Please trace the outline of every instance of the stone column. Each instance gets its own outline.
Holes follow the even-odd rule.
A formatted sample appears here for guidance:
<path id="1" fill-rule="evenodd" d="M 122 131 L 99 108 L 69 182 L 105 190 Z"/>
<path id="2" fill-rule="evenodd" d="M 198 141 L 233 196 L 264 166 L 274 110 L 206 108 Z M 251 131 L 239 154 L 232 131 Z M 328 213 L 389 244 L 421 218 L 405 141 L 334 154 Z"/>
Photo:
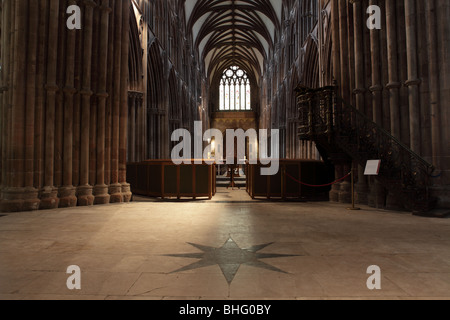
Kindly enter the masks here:
<path id="1" fill-rule="evenodd" d="M 370 31 L 371 64 L 371 81 L 372 83 L 370 89 L 372 95 L 373 121 L 381 126 L 383 125 L 382 110 L 382 91 L 383 91 L 381 71 L 381 63 L 380 34 L 381 30 L 374 29 Z M 372 179 L 370 186 L 369 205 L 379 208 L 384 207 L 384 199 L 382 199 L 382 188 L 377 179 Z M 370 0 L 370 5 L 378 5 L 378 0 Z"/>
<path id="2" fill-rule="evenodd" d="M 15 20 L 10 22 L 12 28 L 10 42 L 11 56 L 9 73 L 10 73 L 12 85 L 7 108 L 10 109 L 8 117 L 11 124 L 9 134 L 6 155 L 7 166 L 8 170 L 6 176 L 7 183 L 2 190 L 2 201 L 1 205 L 3 210 L 9 211 L 33 210 L 38 209 L 39 203 L 39 199 L 37 199 L 37 192 L 32 186 L 32 174 L 27 173 L 31 164 L 31 171 L 33 166 L 33 150 L 30 146 L 33 142 L 29 141 L 30 133 L 34 127 L 28 128 L 27 125 L 34 121 L 34 96 L 27 95 L 27 87 L 31 84 L 27 72 L 27 66 L 29 66 L 29 58 L 36 54 L 36 52 L 31 52 L 27 56 L 27 51 L 22 49 L 28 47 L 28 40 L 34 43 L 35 39 L 29 39 L 33 36 L 27 28 L 28 24 L 29 6 L 27 2 L 22 1 L 20 2 L 15 2 L 11 10 L 11 16 Z M 27 117 L 26 111 L 30 107 L 33 112 L 32 118 Z M 5 10 L 10 11 L 7 4 Z M 34 18 L 30 23 L 35 23 Z M 33 44 L 29 46 L 33 49 Z M 32 160 L 29 161 L 30 155 Z"/>
<path id="3" fill-rule="evenodd" d="M 4 165 L 4 157 L 3 153 L 5 146 L 4 134 L 5 134 L 6 116 L 4 112 L 6 108 L 3 100 L 4 98 L 4 92 L 8 90 L 5 81 L 5 74 L 2 69 L 0 72 L 0 203 L 1 201 L 1 189 L 3 185 L 3 174 L 5 170 Z M 0 60 L 4 63 L 5 52 L 4 47 L 7 42 L 1 34 L 1 30 L 3 33 L 4 31 L 6 16 L 3 9 L 5 4 L 0 3 L 0 29 L 1 27 L 0 36 Z"/>
<path id="4" fill-rule="evenodd" d="M 341 92 L 341 96 L 346 103 L 350 103 L 350 93 L 349 60 L 349 52 L 348 48 L 349 36 L 347 20 L 347 0 L 338 0 L 339 6 L 339 32 L 340 42 L 339 40 L 340 48 L 340 64 L 341 68 L 340 79 L 336 79 L 340 82 Z"/>
<path id="5" fill-rule="evenodd" d="M 136 114 L 137 98 L 137 94 L 135 93 L 130 93 L 129 96 L 129 102 L 128 104 L 130 112 L 129 125 L 129 134 L 128 157 L 128 161 L 131 162 L 135 162 L 136 150 Z"/>
<path id="6" fill-rule="evenodd" d="M 155 116 L 156 118 L 156 127 L 157 132 L 156 139 L 161 139 L 159 140 L 155 140 L 156 146 L 156 152 L 155 159 L 163 159 L 161 152 L 161 146 L 164 141 L 164 133 L 161 127 L 161 111 L 158 105 L 158 110 L 157 108 Z"/>
<path id="7" fill-rule="evenodd" d="M 396 0 L 386 0 L 386 31 L 387 35 L 388 73 L 389 83 L 385 86 L 389 94 L 390 126 L 391 135 L 401 140 L 401 125 L 400 118 L 401 120 L 400 105 L 400 92 L 401 84 L 399 80 L 398 69 L 398 62 L 399 56 L 397 48 L 398 44 L 397 33 L 397 29 Z M 390 189 L 388 192 L 386 202 L 386 208 L 395 210 L 402 208 L 398 198 L 398 194 L 394 190 Z"/>
<path id="8" fill-rule="evenodd" d="M 45 106 L 45 99 L 46 91 L 44 85 L 46 81 L 46 76 L 45 72 L 38 72 L 36 79 L 37 84 L 36 93 L 36 99 L 34 133 L 34 187 L 40 190 L 44 185 L 44 158 L 45 136 L 45 122 L 44 118 Z M 38 31 L 37 66 L 37 70 L 46 70 L 46 56 L 48 36 L 46 26 L 46 19 L 41 19 L 39 22 Z M 45 1 L 39 1 L 39 17 L 45 17 L 48 12 L 48 3 Z"/>
<path id="9" fill-rule="evenodd" d="M 59 11 L 59 1 L 51 1 L 49 9 L 49 17 L 47 57 L 47 74 L 46 85 L 47 95 L 45 135 L 45 155 L 44 188 L 40 191 L 41 202 L 40 209 L 50 209 L 58 207 L 59 203 L 58 192 L 54 185 L 54 173 L 55 137 L 55 119 L 56 93 L 58 89 L 56 84 L 57 66 L 58 33 Z"/>
<path id="10" fill-rule="evenodd" d="M 32 188 L 34 184 L 34 134 L 35 117 L 36 91 L 36 68 L 37 62 L 38 16 L 35 14 L 30 14 L 28 18 L 28 41 L 26 71 L 26 85 L 25 92 L 26 96 L 25 127 L 25 161 L 24 165 L 25 183 L 25 187 Z M 38 1 L 29 2 L 29 12 L 38 12 Z"/>
<path id="11" fill-rule="evenodd" d="M 95 204 L 107 204 L 110 200 L 110 196 L 108 192 L 108 187 L 105 183 L 105 144 L 106 122 L 106 104 L 108 96 L 107 89 L 107 75 L 109 28 L 109 17 L 111 10 L 109 6 L 109 0 L 102 0 L 101 7 L 101 13 L 99 47 L 99 59 L 98 74 L 99 78 L 98 85 L 98 92 L 97 97 L 98 101 L 97 124 L 97 141 L 96 145 L 97 151 L 96 184 L 94 188 Z"/>
<path id="12" fill-rule="evenodd" d="M 30 2 L 28 9 L 28 45 L 26 59 L 26 84 L 25 89 L 26 101 L 25 110 L 25 134 L 24 147 L 25 151 L 24 170 L 24 175 L 25 199 L 24 210 L 37 210 L 39 207 L 38 190 L 34 186 L 34 159 L 35 137 L 35 117 L 36 95 L 37 48 L 38 36 L 38 28 L 39 24 L 38 16 L 34 13 L 39 11 L 39 7 L 37 2 Z M 22 34 L 23 39 L 27 37 Z"/>
<path id="13" fill-rule="evenodd" d="M 440 125 L 441 117 L 440 107 L 441 105 L 439 94 L 440 85 L 439 80 L 439 73 L 438 54 L 437 50 L 438 46 L 437 31 L 438 33 L 435 0 L 429 0 L 425 2 L 426 4 L 426 19 L 428 58 L 429 84 L 431 110 L 431 119 L 432 151 L 433 163 L 435 166 L 440 167 L 441 141 L 442 137 L 442 133 Z"/>
<path id="14" fill-rule="evenodd" d="M 354 40 L 355 62 L 355 90 L 352 92 L 355 94 L 356 108 L 365 114 L 365 92 L 366 94 L 364 78 L 364 49 L 363 28 L 365 28 L 362 12 L 363 8 L 361 0 L 353 0 L 353 18 Z M 368 191 L 369 191 L 366 177 L 364 175 L 364 169 L 362 166 L 358 166 L 358 181 L 356 186 L 357 200 L 358 204 L 368 204 Z"/>
<path id="15" fill-rule="evenodd" d="M 341 183 L 337 183 L 332 186 L 332 190 L 330 193 L 330 201 L 335 202 L 340 202 L 341 196 L 340 197 L 341 187 Z M 344 167 L 341 161 L 337 161 L 334 158 L 335 162 L 335 179 L 339 179 L 341 178 L 345 175 L 344 172 Z M 342 195 L 342 199 L 344 199 L 343 197 Z"/>
<path id="16" fill-rule="evenodd" d="M 132 194 L 131 193 L 131 186 L 126 182 L 127 156 L 128 112 L 128 85 L 129 73 L 128 68 L 129 46 L 129 34 L 130 24 L 129 20 L 130 12 L 130 3 L 126 1 L 121 2 L 123 6 L 122 13 L 122 31 L 121 54 L 121 98 L 120 119 L 119 130 L 120 128 L 119 149 L 119 182 L 121 185 L 122 201 L 127 202 L 131 201 Z"/>
<path id="17" fill-rule="evenodd" d="M 332 48 L 333 70 L 333 77 L 336 82 L 341 81 L 341 63 L 340 54 L 341 56 L 340 47 L 340 36 L 339 32 L 340 28 L 339 11 L 339 1 L 331 1 L 331 16 L 332 40 Z M 339 200 L 340 184 L 334 184 L 330 193 L 330 201 L 334 202 L 338 202 Z M 341 174 L 342 169 L 339 165 L 335 163 L 336 170 L 335 174 L 337 179 L 343 176 Z M 301 150 L 302 156 L 304 149 L 302 145 Z"/>
<path id="18" fill-rule="evenodd" d="M 16 16 L 13 33 L 13 46 L 14 50 L 13 67 L 13 71 L 12 106 L 12 128 L 13 134 L 11 138 L 11 142 L 12 156 L 10 160 L 12 169 L 10 180 L 11 187 L 15 188 L 16 193 L 23 192 L 18 189 L 23 187 L 24 183 L 24 161 L 25 155 L 23 142 L 25 141 L 25 129 L 26 77 L 27 58 L 26 51 L 22 49 L 27 47 L 27 39 L 28 30 L 26 29 L 28 16 L 28 4 L 24 1 L 17 1 L 14 14 Z"/>
<path id="19" fill-rule="evenodd" d="M 91 0 L 84 0 L 85 6 L 83 33 L 84 37 L 83 48 L 84 46 L 82 64 L 83 62 L 83 73 L 81 97 L 81 123 L 80 178 L 80 184 L 77 189 L 78 204 L 82 206 L 93 205 L 94 201 L 93 188 L 89 183 L 89 150 L 90 140 L 91 98 L 93 94 L 91 87 L 91 83 L 92 49 L 93 43 L 92 39 L 93 35 L 93 11 L 96 4 Z"/>
<path id="20" fill-rule="evenodd" d="M 148 159 L 148 154 L 149 146 L 148 135 L 151 129 L 148 128 L 148 115 L 147 117 L 148 103 L 147 96 L 145 93 L 139 97 L 138 101 L 138 105 L 137 114 L 140 120 L 139 122 L 139 127 L 138 134 L 140 135 L 138 144 L 139 156 L 138 161 L 142 161 Z M 147 91 L 147 88 L 144 90 Z"/>
<path id="21" fill-rule="evenodd" d="M 109 188 L 109 192 L 111 196 L 111 203 L 122 202 L 122 187 L 119 181 L 119 142 L 120 126 L 121 82 L 121 76 L 122 68 L 120 67 L 122 62 L 121 58 L 122 36 L 123 22 L 122 16 L 123 8 L 122 1 L 116 1 L 115 2 L 114 14 L 115 32 L 113 41 L 116 49 L 114 57 L 114 65 L 116 66 L 113 76 L 114 86 L 112 120 L 112 136 L 111 159 L 111 179 Z"/>
<path id="22" fill-rule="evenodd" d="M 388 53 L 389 82 L 386 86 L 387 90 L 389 90 L 390 104 L 391 135 L 399 139 L 401 138 L 400 107 L 399 104 L 399 90 L 401 87 L 398 74 L 398 61 L 399 57 L 397 47 L 397 28 L 396 21 L 397 17 L 396 12 L 396 0 L 386 0 L 386 18 L 387 26 L 386 24 L 388 47 L 387 45 Z"/>
<path id="23" fill-rule="evenodd" d="M 350 75 L 349 57 L 350 55 L 348 41 L 349 43 L 349 35 L 348 16 L 347 12 L 348 8 L 348 0 L 339 0 L 339 16 L 340 20 L 339 31 L 340 35 L 341 69 L 341 79 L 340 77 L 341 95 L 346 103 L 351 103 L 350 94 L 350 80 L 349 73 Z M 351 184 L 349 178 L 338 184 L 340 185 L 339 196 L 339 202 L 343 203 L 347 203 L 351 202 Z M 350 165 L 343 160 L 343 176 L 349 172 Z"/>
<path id="24" fill-rule="evenodd" d="M 383 121 L 382 118 L 382 92 L 383 88 L 381 84 L 381 63 L 380 40 L 380 30 L 375 29 L 370 31 L 371 57 L 371 63 L 372 85 L 369 90 L 372 92 L 373 117 L 373 121 L 382 126 Z M 371 0 L 370 3 L 372 5 L 378 5 L 378 0 Z"/>
<path id="25" fill-rule="evenodd" d="M 10 140 L 10 129 L 11 125 L 10 116 L 10 97 L 12 88 L 11 87 L 11 69 L 10 64 L 12 59 L 10 59 L 12 46 L 11 39 L 11 33 L 13 16 L 12 11 L 13 4 L 11 0 L 3 2 L 1 15 L 2 19 L 1 21 L 2 25 L 1 47 L 2 53 L 1 52 L 2 69 L 0 73 L 1 77 L 1 113 L 0 115 L 2 119 L 1 134 L 1 170 L 0 208 L 0 210 L 7 209 L 8 204 L 4 207 L 3 203 L 5 189 L 9 186 L 7 178 L 7 172 L 9 172 L 9 162 L 8 160 L 10 156 L 9 150 Z"/>
<path id="26" fill-rule="evenodd" d="M 66 81 L 64 89 L 64 131 L 63 176 L 63 187 L 59 188 L 60 202 L 60 207 L 73 207 L 77 205 L 76 189 L 73 185 L 73 131 L 74 95 L 76 91 L 74 86 L 75 64 L 75 56 L 76 30 L 68 30 L 66 36 L 67 43 L 66 52 L 66 58 L 65 62 L 66 68 Z M 76 1 L 72 0 L 68 5 L 76 5 Z"/>
<path id="27" fill-rule="evenodd" d="M 450 206 L 450 138 L 450 111 L 447 104 L 450 99 L 450 26 L 448 22 L 448 18 L 450 14 L 450 5 L 449 1 L 443 0 L 434 0 L 426 3 L 427 27 L 427 43 L 429 59 L 428 69 L 430 74 L 429 83 L 430 87 L 431 121 L 432 149 L 433 161 L 437 169 L 435 173 L 440 175 L 440 178 L 433 179 L 434 185 L 431 189 L 432 196 L 439 197 L 438 207 L 448 209 Z M 438 86 L 434 85 L 437 76 Z"/>
<path id="28" fill-rule="evenodd" d="M 109 31 L 108 54 L 108 81 L 107 90 L 109 94 L 109 99 L 108 97 L 105 113 L 106 126 L 105 127 L 105 183 L 108 187 L 108 194 L 109 192 L 109 186 L 111 183 L 111 163 L 112 141 L 112 134 L 113 130 L 112 123 L 112 115 L 114 107 L 114 98 L 115 94 L 114 87 L 114 74 L 116 67 L 114 63 L 114 57 L 116 53 L 116 48 L 114 40 L 115 20 L 115 13 L 110 13 Z M 115 0 L 110 2 L 110 7 L 115 11 Z"/>
<path id="29" fill-rule="evenodd" d="M 137 115 L 138 117 L 137 122 L 138 132 L 137 130 L 138 138 L 136 139 L 137 147 L 137 159 L 134 160 L 142 161 L 146 159 L 148 155 L 147 151 L 149 146 L 148 135 L 150 129 L 146 127 L 148 123 L 147 108 L 149 107 L 148 102 L 148 79 L 149 75 L 148 72 L 149 54 L 148 50 L 149 40 L 148 29 L 143 19 L 141 19 L 140 23 L 144 24 L 142 31 L 143 62 L 143 66 L 144 74 L 142 84 L 142 89 L 143 95 L 139 99 L 137 106 Z"/>
<path id="30" fill-rule="evenodd" d="M 412 150 L 420 155 L 421 153 L 420 115 L 419 86 L 421 82 L 418 76 L 417 42 L 416 37 L 417 37 L 416 14 L 416 0 L 405 0 L 405 12 L 406 34 L 407 61 L 408 79 L 405 84 L 408 88 L 410 121 L 410 146 Z"/>
<path id="31" fill-rule="evenodd" d="M 133 161 L 138 162 L 142 160 L 141 157 L 141 152 L 143 153 L 141 146 L 141 139 L 142 139 L 146 140 L 144 135 L 141 131 L 142 116 L 141 115 L 141 105 L 139 97 L 136 97 L 135 104 L 135 131 L 134 140 L 135 145 Z M 144 121 L 148 121 L 146 117 L 144 117 Z"/>
<path id="32" fill-rule="evenodd" d="M 442 138 L 440 141 L 441 149 L 440 160 L 442 175 L 440 182 L 441 185 L 445 186 L 442 192 L 441 203 L 440 205 L 450 207 L 450 139 L 447 138 L 450 137 L 450 109 L 447 104 L 450 99 L 450 24 L 448 23 L 448 19 L 450 12 L 450 5 L 449 1 L 441 0 L 435 0 L 436 10 L 436 15 L 439 22 L 438 24 L 437 41 L 439 45 L 439 64 L 440 97 L 441 105 L 439 106 L 440 114 L 440 125 L 442 133 Z"/>

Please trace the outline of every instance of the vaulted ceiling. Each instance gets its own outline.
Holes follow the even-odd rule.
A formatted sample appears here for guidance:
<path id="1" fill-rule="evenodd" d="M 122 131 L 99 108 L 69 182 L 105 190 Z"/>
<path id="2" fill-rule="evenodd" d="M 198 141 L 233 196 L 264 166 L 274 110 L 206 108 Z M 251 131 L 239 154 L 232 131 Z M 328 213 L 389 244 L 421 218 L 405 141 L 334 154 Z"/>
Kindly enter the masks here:
<path id="1" fill-rule="evenodd" d="M 282 1 L 278 0 L 183 0 L 185 4 L 186 20 L 188 30 L 192 32 L 194 44 L 205 64 L 206 70 L 211 80 L 217 75 L 222 73 L 228 66 L 237 65 L 244 69 L 258 79 L 262 72 L 265 60 L 268 56 L 275 40 L 275 31 L 280 28 L 281 21 Z"/>

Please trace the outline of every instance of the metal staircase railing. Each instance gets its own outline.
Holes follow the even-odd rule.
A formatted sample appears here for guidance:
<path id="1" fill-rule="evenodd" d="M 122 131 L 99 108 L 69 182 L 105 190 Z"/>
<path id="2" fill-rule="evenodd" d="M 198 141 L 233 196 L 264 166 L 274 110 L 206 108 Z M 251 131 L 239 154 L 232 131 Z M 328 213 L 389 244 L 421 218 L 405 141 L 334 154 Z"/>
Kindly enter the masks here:
<path id="1" fill-rule="evenodd" d="M 435 168 L 415 152 L 361 112 L 347 103 L 336 94 L 336 87 L 327 87 L 315 90 L 298 88 L 299 128 L 299 139 L 315 141 L 323 149 L 327 150 L 329 156 L 337 152 L 343 152 L 364 167 L 368 160 L 381 159 L 382 163 L 378 179 L 386 189 L 396 192 L 403 201 L 405 208 L 421 212 L 431 211 L 436 202 L 429 196 L 429 188 L 431 184 L 431 176 Z"/>

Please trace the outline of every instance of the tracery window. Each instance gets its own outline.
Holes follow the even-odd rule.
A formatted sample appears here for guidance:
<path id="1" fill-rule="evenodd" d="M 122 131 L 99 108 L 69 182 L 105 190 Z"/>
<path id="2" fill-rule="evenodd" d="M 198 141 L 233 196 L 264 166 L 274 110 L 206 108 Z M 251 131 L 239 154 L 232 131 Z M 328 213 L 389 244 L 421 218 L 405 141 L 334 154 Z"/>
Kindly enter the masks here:
<path id="1" fill-rule="evenodd" d="M 247 111 L 251 110 L 251 91 L 250 80 L 246 72 L 237 66 L 233 66 L 225 70 L 220 81 L 219 89 L 220 93 L 220 111 Z"/>

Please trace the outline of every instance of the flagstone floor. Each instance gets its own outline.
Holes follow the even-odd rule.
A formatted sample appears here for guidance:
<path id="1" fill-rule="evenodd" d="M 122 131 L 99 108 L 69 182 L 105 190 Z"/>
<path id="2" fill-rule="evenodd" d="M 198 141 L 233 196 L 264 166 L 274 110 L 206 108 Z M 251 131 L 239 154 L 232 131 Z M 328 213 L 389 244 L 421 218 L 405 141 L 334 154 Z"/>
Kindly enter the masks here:
<path id="1" fill-rule="evenodd" d="M 335 299 L 450 299 L 450 219 L 432 219 L 413 216 L 407 213 L 384 211 L 363 207 L 363 211 L 347 211 L 345 205 L 326 203 L 288 203 L 252 201 L 243 190 L 227 190 L 222 187 L 212 201 L 179 202 L 171 201 L 165 202 L 136 197 L 132 203 L 34 212 L 3 214 L 0 218 L 0 300 L 29 299 L 117 299 L 185 299 L 192 300 Z M 67 268 L 74 265 L 80 268 L 80 290 L 69 290 Z M 381 290 L 368 290 L 367 283 L 372 274 L 366 272 L 373 265 L 380 267 Z"/>

